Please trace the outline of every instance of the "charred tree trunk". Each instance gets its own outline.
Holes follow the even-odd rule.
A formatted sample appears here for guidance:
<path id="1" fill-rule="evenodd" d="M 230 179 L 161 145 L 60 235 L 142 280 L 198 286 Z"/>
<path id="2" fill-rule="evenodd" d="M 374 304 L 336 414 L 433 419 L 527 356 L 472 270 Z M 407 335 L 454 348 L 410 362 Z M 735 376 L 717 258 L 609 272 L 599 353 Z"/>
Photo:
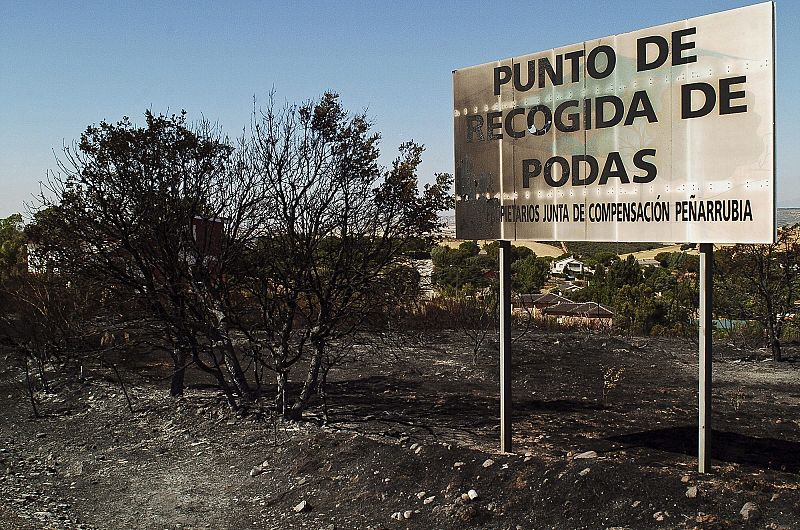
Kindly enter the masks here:
<path id="1" fill-rule="evenodd" d="M 27 355 L 24 359 L 27 392 L 29 397 L 34 415 L 37 418 L 41 418 L 36 402 L 35 397 L 35 391 L 29 369 Z"/>
<path id="2" fill-rule="evenodd" d="M 305 380 L 297 401 L 293 403 L 289 413 L 289 418 L 296 421 L 302 419 L 303 412 L 307 407 L 311 396 L 317 386 L 321 366 L 324 352 L 324 341 L 320 340 L 314 340 L 314 348 Z"/>
<path id="3" fill-rule="evenodd" d="M 178 397 L 183 395 L 185 384 L 184 385 L 186 366 L 187 354 L 185 350 L 181 348 L 174 348 L 172 355 L 174 368 L 171 379 L 170 390 L 170 395 L 173 397 Z"/>
<path id="4" fill-rule="evenodd" d="M 327 378 L 330 366 L 325 365 L 321 371 L 317 390 L 322 402 L 323 412 L 323 424 L 328 425 L 330 421 L 329 415 L 327 395 Z"/>
<path id="5" fill-rule="evenodd" d="M 766 309 L 767 327 L 769 345 L 772 355 L 773 360 L 778 361 L 782 360 L 779 332 L 777 325 L 777 321 L 778 317 L 777 312 L 770 298 L 767 295 L 767 305 Z"/>
<path id="6" fill-rule="evenodd" d="M 208 352 L 214 366 L 212 366 L 202 361 L 200 357 L 200 351 L 196 344 L 192 349 L 192 358 L 195 364 L 203 371 L 214 376 L 217 381 L 219 387 L 223 392 L 232 410 L 239 410 L 239 404 L 233 391 L 233 388 L 225 376 L 219 360 L 212 350 Z M 225 363 L 223 358 L 221 363 Z"/>
<path id="7" fill-rule="evenodd" d="M 770 347 L 773 360 L 778 362 L 782 361 L 782 355 L 780 342 L 779 331 L 776 321 L 776 317 L 774 317 L 769 320 L 768 330 Z"/>
<path id="8" fill-rule="evenodd" d="M 230 332 L 228 323 L 225 317 L 225 308 L 217 301 L 214 305 L 216 314 L 218 319 L 214 326 L 214 334 L 221 345 L 223 352 L 223 363 L 240 397 L 246 401 L 254 401 L 257 397 L 249 384 L 245 373 L 237 356 L 236 351 L 230 338 Z"/>
<path id="9" fill-rule="evenodd" d="M 241 398 L 247 401 L 253 401 L 256 397 L 250 385 L 232 346 L 227 340 L 224 346 L 224 364 Z"/>
<path id="10" fill-rule="evenodd" d="M 279 369 L 277 375 L 277 390 L 275 400 L 275 408 L 283 417 L 287 417 L 286 402 L 286 386 L 288 378 L 287 371 Z"/>

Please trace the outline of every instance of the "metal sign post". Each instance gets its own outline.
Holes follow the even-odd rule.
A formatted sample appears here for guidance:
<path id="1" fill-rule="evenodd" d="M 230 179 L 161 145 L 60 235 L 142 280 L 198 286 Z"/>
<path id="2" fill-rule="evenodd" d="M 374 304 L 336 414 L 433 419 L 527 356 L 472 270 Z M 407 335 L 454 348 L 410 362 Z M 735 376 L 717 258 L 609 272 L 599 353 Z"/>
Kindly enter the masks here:
<path id="1" fill-rule="evenodd" d="M 499 305 L 500 313 L 500 372 L 499 376 L 500 382 L 500 425 L 501 451 L 507 453 L 512 451 L 511 382 L 511 373 L 512 369 L 511 350 L 512 337 L 511 332 L 511 242 L 507 240 L 499 240 L 500 293 Z"/>
<path id="2" fill-rule="evenodd" d="M 699 323 L 699 370 L 698 377 L 699 381 L 698 424 L 698 471 L 705 474 L 710 469 L 710 444 L 712 425 L 711 419 L 712 411 L 712 360 L 713 300 L 713 244 L 704 243 L 700 245 Z"/>
<path id="3" fill-rule="evenodd" d="M 453 115 L 456 239 L 500 241 L 500 386 L 501 450 L 511 450 L 511 336 L 510 241 L 710 242 L 758 244 L 776 241 L 775 188 L 775 5 L 772 1 L 453 70 Z M 712 243 L 702 243 L 701 248 L 699 351 L 699 471 L 708 468 L 711 424 Z"/>

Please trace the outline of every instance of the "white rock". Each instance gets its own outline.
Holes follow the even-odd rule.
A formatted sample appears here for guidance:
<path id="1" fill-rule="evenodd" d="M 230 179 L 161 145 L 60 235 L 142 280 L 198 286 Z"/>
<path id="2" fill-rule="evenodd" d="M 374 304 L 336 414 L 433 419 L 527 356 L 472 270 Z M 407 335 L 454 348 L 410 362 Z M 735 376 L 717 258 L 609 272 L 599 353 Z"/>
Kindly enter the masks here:
<path id="1" fill-rule="evenodd" d="M 687 489 L 685 494 L 687 498 L 696 498 L 698 493 L 698 489 L 697 486 L 692 486 L 688 488 Z"/>
<path id="2" fill-rule="evenodd" d="M 475 489 L 470 489 L 467 493 L 468 496 L 470 500 L 476 500 L 479 496 Z"/>
<path id="3" fill-rule="evenodd" d="M 413 513 L 411 510 L 407 510 L 403 512 L 403 518 L 405 519 L 409 519 L 412 517 Z"/>
<path id="4" fill-rule="evenodd" d="M 455 468 L 459 468 L 465 465 L 465 464 L 466 463 L 458 461 L 460 462 L 455 462 L 453 466 Z"/>
<path id="5" fill-rule="evenodd" d="M 293 511 L 297 513 L 303 512 L 309 510 L 310 508 L 307 502 L 307 501 L 304 500 L 299 503 L 293 507 Z"/>
<path id="6" fill-rule="evenodd" d="M 425 505 L 432 503 L 435 499 L 435 496 L 430 496 L 426 498 L 425 498 L 423 502 Z"/>
<path id="7" fill-rule="evenodd" d="M 584 476 L 590 473 L 590 468 L 586 468 L 579 472 L 580 477 L 581 476 Z"/>
<path id="8" fill-rule="evenodd" d="M 587 452 L 579 453 L 572 458 L 577 459 L 593 459 L 598 457 L 598 454 L 594 451 L 585 451 Z"/>
<path id="9" fill-rule="evenodd" d="M 470 495 L 469 497 L 468 493 L 462 493 L 460 497 L 462 501 L 468 502 L 470 499 Z"/>
<path id="10" fill-rule="evenodd" d="M 255 466 L 250 470 L 249 474 L 252 478 L 253 477 L 257 476 L 263 473 L 263 469 L 259 466 Z"/>
<path id="11" fill-rule="evenodd" d="M 400 512 L 396 512 L 391 515 L 391 518 L 397 520 L 401 520 L 402 518 L 402 513 Z"/>
<path id="12" fill-rule="evenodd" d="M 425 491 L 421 491 L 416 494 L 416 495 L 418 499 L 422 499 L 426 496 L 426 492 Z"/>
<path id="13" fill-rule="evenodd" d="M 485 468 L 491 467 L 494 463 L 495 462 L 491 459 L 487 459 L 483 462 L 482 466 Z"/>
<path id="14" fill-rule="evenodd" d="M 417 443 L 413 443 L 409 448 L 410 450 L 414 450 L 418 448 L 419 446 L 419 444 Z"/>
<path id="15" fill-rule="evenodd" d="M 740 514 L 745 521 L 752 521 L 757 520 L 760 516 L 760 509 L 755 503 L 751 502 L 745 503 L 740 511 Z"/>
<path id="16" fill-rule="evenodd" d="M 660 511 L 656 512 L 653 514 L 653 518 L 657 521 L 661 522 L 662 521 L 669 517 L 669 513 L 665 510 L 664 512 Z"/>
<path id="17" fill-rule="evenodd" d="M 416 453 L 414 454 L 419 454 L 421 452 L 422 448 L 421 446 L 420 446 L 416 448 L 414 452 Z"/>

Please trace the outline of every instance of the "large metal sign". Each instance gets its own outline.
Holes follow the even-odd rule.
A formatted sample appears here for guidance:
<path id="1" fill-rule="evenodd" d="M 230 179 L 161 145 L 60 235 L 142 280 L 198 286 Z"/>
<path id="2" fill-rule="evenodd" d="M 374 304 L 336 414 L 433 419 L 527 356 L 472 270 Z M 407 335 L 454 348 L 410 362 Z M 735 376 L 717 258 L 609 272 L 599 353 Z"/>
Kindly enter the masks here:
<path id="1" fill-rule="evenodd" d="M 775 241 L 774 101 L 774 4 L 765 3 L 462 69 L 453 72 L 457 237 L 463 239 L 492 239 L 758 243 Z"/>

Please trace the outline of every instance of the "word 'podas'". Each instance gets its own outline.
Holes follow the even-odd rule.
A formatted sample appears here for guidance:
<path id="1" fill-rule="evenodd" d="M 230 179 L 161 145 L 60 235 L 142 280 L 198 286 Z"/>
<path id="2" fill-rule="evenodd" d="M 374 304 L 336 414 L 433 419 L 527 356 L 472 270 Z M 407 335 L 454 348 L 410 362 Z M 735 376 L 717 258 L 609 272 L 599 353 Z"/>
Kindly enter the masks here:
<path id="1" fill-rule="evenodd" d="M 612 152 L 608 154 L 601 170 L 597 158 L 587 154 L 576 154 L 571 156 L 571 162 L 561 156 L 554 156 L 546 160 L 544 164 L 538 159 L 522 159 L 522 188 L 530 188 L 532 178 L 543 177 L 547 185 L 554 187 L 561 187 L 571 180 L 571 186 L 585 186 L 590 185 L 597 181 L 599 185 L 605 185 L 610 178 L 617 178 L 621 184 L 635 183 L 642 184 L 651 182 L 657 177 L 657 168 L 655 164 L 645 159 L 645 157 L 655 157 L 657 149 L 641 149 L 633 155 L 633 165 L 646 173 L 630 175 L 619 152 Z M 582 166 L 588 170 L 584 176 L 580 175 Z"/>

